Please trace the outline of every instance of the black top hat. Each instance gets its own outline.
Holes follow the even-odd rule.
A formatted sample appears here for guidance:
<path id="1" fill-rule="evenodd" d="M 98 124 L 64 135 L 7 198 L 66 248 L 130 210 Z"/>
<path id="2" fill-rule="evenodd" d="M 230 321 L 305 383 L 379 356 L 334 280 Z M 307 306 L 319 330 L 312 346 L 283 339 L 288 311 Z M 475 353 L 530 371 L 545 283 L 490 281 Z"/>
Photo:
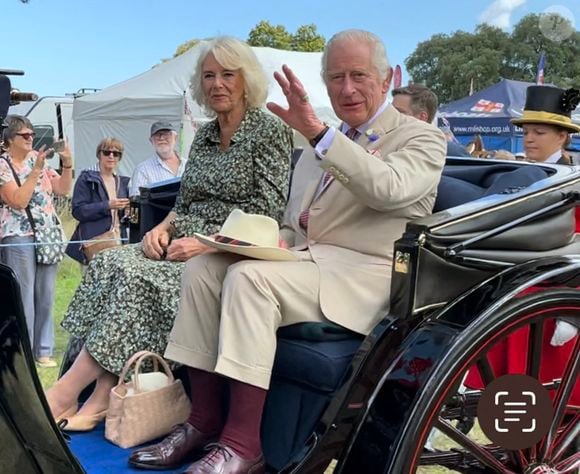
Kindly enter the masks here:
<path id="1" fill-rule="evenodd" d="M 580 132 L 580 126 L 573 123 L 571 119 L 571 114 L 580 101 L 580 90 L 571 88 L 566 90 L 550 86 L 529 86 L 527 90 L 525 107 L 521 118 L 513 119 L 510 121 L 517 125 L 528 123 L 537 123 L 553 125 L 563 128 L 572 133 Z"/>

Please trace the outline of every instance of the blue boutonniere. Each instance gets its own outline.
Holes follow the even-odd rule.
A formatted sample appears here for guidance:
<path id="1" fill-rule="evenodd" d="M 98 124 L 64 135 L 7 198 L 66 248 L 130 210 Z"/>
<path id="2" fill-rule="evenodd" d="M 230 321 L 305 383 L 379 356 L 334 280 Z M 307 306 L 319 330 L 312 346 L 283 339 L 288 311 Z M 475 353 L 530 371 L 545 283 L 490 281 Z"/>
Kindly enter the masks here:
<path id="1" fill-rule="evenodd" d="M 379 139 L 379 135 L 372 129 L 368 129 L 365 133 L 365 134 L 370 142 L 373 142 Z"/>

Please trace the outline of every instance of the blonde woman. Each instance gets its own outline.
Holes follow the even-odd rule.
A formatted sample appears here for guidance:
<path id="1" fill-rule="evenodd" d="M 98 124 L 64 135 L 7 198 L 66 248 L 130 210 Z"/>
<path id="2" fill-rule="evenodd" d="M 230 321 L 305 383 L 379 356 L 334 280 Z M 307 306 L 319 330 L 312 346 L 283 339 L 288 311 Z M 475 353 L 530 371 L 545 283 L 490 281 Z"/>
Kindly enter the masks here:
<path id="1" fill-rule="evenodd" d="M 89 431 L 105 417 L 109 392 L 127 359 L 136 352 L 145 349 L 163 354 L 178 308 L 181 277 L 185 261 L 211 250 L 193 237 L 195 232 L 210 234 L 217 232 L 231 211 L 236 208 L 281 220 L 287 196 L 292 139 L 291 130 L 262 109 L 267 96 L 268 81 L 254 53 L 246 43 L 230 37 L 221 37 L 203 44 L 191 85 L 193 97 L 215 118 L 200 128 L 194 139 L 174 209 L 161 223 L 146 234 L 141 244 L 130 245 L 100 253 L 89 265 L 63 320 L 63 327 L 72 334 L 84 340 L 85 345 L 72 366 L 46 395 L 54 418 L 68 417 L 67 430 Z M 74 417 L 78 396 L 85 387 L 96 380 L 96 390 Z"/>

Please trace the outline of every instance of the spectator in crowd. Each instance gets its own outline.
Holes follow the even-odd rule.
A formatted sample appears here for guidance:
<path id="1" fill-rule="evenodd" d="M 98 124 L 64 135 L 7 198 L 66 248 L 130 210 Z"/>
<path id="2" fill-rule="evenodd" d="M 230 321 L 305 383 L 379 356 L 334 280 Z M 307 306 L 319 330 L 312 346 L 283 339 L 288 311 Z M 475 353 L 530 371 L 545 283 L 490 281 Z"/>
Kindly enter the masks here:
<path id="1" fill-rule="evenodd" d="M 185 261 L 213 250 L 194 238 L 194 233 L 212 234 L 218 231 L 230 212 L 235 208 L 281 220 L 288 191 L 290 157 L 292 150 L 292 131 L 280 121 L 262 110 L 267 96 L 268 80 L 252 49 L 245 42 L 229 37 L 221 37 L 202 44 L 191 87 L 194 99 L 216 118 L 201 126 L 196 134 L 174 208 L 161 223 L 145 234 L 141 244 L 127 245 L 100 253 L 91 261 L 64 317 L 63 328 L 84 341 L 84 346 L 72 366 L 47 393 L 47 400 L 55 419 L 68 418 L 67 430 L 88 431 L 105 417 L 110 391 L 125 363 L 136 352 L 144 349 L 162 353 L 166 347 L 168 336 L 178 309 L 180 281 Z M 96 379 L 95 390 L 77 413 L 77 399 L 82 390 Z"/>
<path id="2" fill-rule="evenodd" d="M 393 97 L 392 104 L 399 112 L 432 124 L 436 116 L 438 105 L 438 99 L 436 95 L 432 90 L 421 84 L 411 84 L 411 85 L 394 89 L 392 93 Z M 471 156 L 468 152 L 462 145 L 458 143 L 447 120 L 439 118 L 439 128 L 445 134 L 447 141 L 447 156 L 463 156 L 467 157 Z"/>
<path id="3" fill-rule="evenodd" d="M 420 84 L 412 84 L 407 86 L 394 89 L 392 92 L 393 99 L 392 104 L 400 113 L 411 116 L 425 122 L 432 123 L 436 115 L 438 104 L 438 99 L 434 92 L 425 86 Z"/>
<path id="4" fill-rule="evenodd" d="M 14 245 L 0 248 L 0 261 L 11 268 L 18 278 L 31 346 L 37 363 L 41 367 L 57 367 L 53 358 L 54 342 L 54 332 L 52 311 L 56 279 L 57 264 L 48 265 L 37 263 L 34 242 L 33 230 L 26 210 L 28 209 L 36 227 L 49 227 L 55 224 L 56 213 L 53 201 L 53 195 L 64 195 L 69 192 L 72 184 L 72 156 L 67 142 L 59 153 L 62 165 L 62 176 L 49 168 L 45 168 L 45 159 L 47 152 L 43 147 L 36 153 L 32 147 L 34 136 L 33 126 L 27 118 L 13 114 L 5 119 L 7 126 L 2 134 L 6 151 L 0 159 L 0 199 L 3 204 L 0 208 L 0 240 L 3 245 Z"/>
<path id="5" fill-rule="evenodd" d="M 181 177 L 185 168 L 186 160 L 179 157 L 175 149 L 177 138 L 177 132 L 171 123 L 163 121 L 159 121 L 152 124 L 150 131 L 150 141 L 154 148 L 155 152 L 154 156 L 138 164 L 133 172 L 130 183 L 130 197 L 139 196 L 139 187 L 176 177 Z"/>
<path id="6" fill-rule="evenodd" d="M 121 235 L 121 222 L 129 205 L 128 192 L 129 177 L 119 175 L 115 172 L 123 154 L 124 147 L 120 140 L 113 138 L 105 138 L 98 144 L 96 152 L 98 167 L 98 171 L 88 170 L 83 170 L 76 181 L 72 198 L 72 216 L 79 221 L 70 241 L 90 240 L 110 230 L 121 237 L 126 237 L 125 232 Z M 96 246 L 113 246 L 119 243 L 112 242 L 87 244 L 69 243 L 65 253 L 85 266 L 88 262 L 87 256 L 91 256 Z"/>
<path id="7" fill-rule="evenodd" d="M 172 330 L 165 356 L 187 366 L 193 397 L 190 419 L 157 445 L 135 451 L 130 458 L 130 463 L 145 468 L 158 469 L 182 462 L 213 439 L 219 439 L 204 457 L 189 467 L 186 473 L 265 473 L 260 440 L 260 424 L 274 360 L 277 327 L 303 322 L 332 322 L 361 334 L 368 334 L 384 315 L 389 303 L 390 274 L 393 242 L 400 238 L 408 221 L 431 213 L 445 158 L 445 143 L 442 133 L 431 125 L 402 115 L 385 101 L 392 73 L 382 41 L 375 35 L 361 30 L 348 30 L 334 36 L 327 44 L 323 55 L 322 74 L 335 113 L 344 122 L 337 128 L 328 126 L 319 120 L 310 104 L 307 91 L 287 65 L 275 76 L 288 102 L 288 109 L 269 103 L 269 109 L 309 140 L 312 148 L 306 150 L 297 165 L 282 233 L 296 261 L 260 261 L 243 259 L 231 253 L 208 254 L 189 260 L 183 277 L 179 315 Z M 223 392 L 229 388 L 229 410 L 227 417 L 221 404 Z"/>

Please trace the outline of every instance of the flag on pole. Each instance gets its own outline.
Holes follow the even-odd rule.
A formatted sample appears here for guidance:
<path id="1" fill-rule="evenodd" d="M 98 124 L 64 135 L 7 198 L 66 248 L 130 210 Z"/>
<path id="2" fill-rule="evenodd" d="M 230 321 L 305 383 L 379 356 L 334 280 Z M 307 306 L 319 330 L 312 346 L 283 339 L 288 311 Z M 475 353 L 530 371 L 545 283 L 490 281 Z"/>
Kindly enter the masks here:
<path id="1" fill-rule="evenodd" d="M 542 85 L 544 84 L 545 64 L 545 54 L 542 52 L 538 63 L 536 79 L 536 84 L 538 85 Z"/>
<path id="2" fill-rule="evenodd" d="M 470 96 L 472 96 L 474 92 L 474 80 L 472 76 L 470 83 L 469 97 Z"/>
<path id="3" fill-rule="evenodd" d="M 394 73 L 394 88 L 398 88 L 401 87 L 402 81 L 402 72 L 401 67 L 400 65 L 396 65 Z"/>

